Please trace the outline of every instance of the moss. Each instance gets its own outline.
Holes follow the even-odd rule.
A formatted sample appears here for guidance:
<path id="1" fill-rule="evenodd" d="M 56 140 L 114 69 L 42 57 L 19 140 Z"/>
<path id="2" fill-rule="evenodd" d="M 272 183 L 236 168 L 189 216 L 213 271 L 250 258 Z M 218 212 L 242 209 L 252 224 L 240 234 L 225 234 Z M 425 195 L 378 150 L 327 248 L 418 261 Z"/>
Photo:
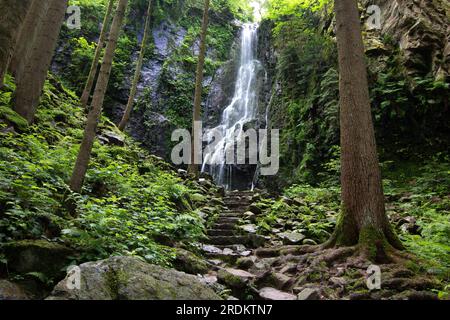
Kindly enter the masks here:
<path id="1" fill-rule="evenodd" d="M 230 273 L 225 270 L 220 270 L 218 274 L 218 278 L 225 284 L 229 287 L 235 289 L 241 289 L 246 287 L 246 284 L 244 280 L 237 276 Z"/>
<path id="2" fill-rule="evenodd" d="M 15 127 L 21 131 L 25 131 L 28 127 L 28 122 L 22 117 L 13 110 L 10 108 L 6 106 L 0 106 L 0 118 L 2 118 L 6 120 L 10 123 L 14 125 L 14 127 Z"/>
<path id="3" fill-rule="evenodd" d="M 119 291 L 121 286 L 126 286 L 127 282 L 128 282 L 129 278 L 126 272 L 122 270 L 118 270 L 110 269 L 108 271 L 103 274 L 104 278 L 111 297 L 114 300 L 120 299 L 120 296 Z"/>

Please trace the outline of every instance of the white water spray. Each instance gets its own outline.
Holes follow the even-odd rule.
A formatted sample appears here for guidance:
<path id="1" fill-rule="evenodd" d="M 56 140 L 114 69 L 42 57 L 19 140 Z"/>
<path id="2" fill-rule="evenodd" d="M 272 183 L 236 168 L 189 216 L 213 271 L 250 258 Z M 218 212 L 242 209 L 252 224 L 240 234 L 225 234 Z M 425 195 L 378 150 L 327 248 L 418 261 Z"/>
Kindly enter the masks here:
<path id="1" fill-rule="evenodd" d="M 220 125 L 211 131 L 217 130 L 221 133 L 222 139 L 218 141 L 215 149 L 210 152 L 205 153 L 202 173 L 208 168 L 210 173 L 218 184 L 223 186 L 228 189 L 232 187 L 233 165 L 226 163 L 227 156 L 227 151 L 233 152 L 235 144 L 243 132 L 246 124 L 256 119 L 258 104 L 257 74 L 262 67 L 260 62 L 256 58 L 258 24 L 244 24 L 242 30 L 240 64 L 236 82 L 234 95 L 231 103 L 223 112 Z M 212 139 L 212 136 L 208 138 Z"/>

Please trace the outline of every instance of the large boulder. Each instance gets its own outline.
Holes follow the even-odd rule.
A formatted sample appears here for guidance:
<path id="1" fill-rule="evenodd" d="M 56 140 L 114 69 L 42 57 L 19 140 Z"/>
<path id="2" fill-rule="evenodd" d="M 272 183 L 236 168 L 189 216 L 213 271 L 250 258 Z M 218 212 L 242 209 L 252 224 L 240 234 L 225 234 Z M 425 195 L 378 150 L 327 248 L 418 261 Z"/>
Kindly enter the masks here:
<path id="1" fill-rule="evenodd" d="M 7 259 L 9 271 L 21 274 L 26 274 L 32 272 L 36 272 L 44 274 L 47 278 L 56 278 L 64 275 L 65 269 L 70 264 L 70 256 L 74 254 L 73 250 L 57 243 L 41 240 L 22 240 L 24 241 L 11 242 L 3 245 L 2 249 Z"/>
<path id="2" fill-rule="evenodd" d="M 73 275 L 69 275 L 55 287 L 48 300 L 218 300 L 222 299 L 215 292 L 200 281 L 198 277 L 171 269 L 167 269 L 146 263 L 135 257 L 127 257 L 119 256 L 96 262 L 90 262 L 80 265 L 77 273 L 79 277 L 78 285 Z"/>

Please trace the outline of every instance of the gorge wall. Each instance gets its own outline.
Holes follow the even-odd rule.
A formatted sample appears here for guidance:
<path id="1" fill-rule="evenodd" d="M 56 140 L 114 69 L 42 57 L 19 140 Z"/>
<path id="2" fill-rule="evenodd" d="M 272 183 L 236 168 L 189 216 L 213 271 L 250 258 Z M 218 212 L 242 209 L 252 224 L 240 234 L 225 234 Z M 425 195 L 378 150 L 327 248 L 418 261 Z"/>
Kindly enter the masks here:
<path id="1" fill-rule="evenodd" d="M 448 121 L 450 115 L 448 106 L 449 90 L 449 35 L 450 9 L 447 1 L 362 0 L 360 4 L 363 23 L 369 17 L 364 11 L 372 4 L 378 5 L 381 10 L 381 30 L 363 30 L 367 56 L 372 104 L 378 142 L 380 149 L 381 160 L 392 159 L 410 160 L 417 157 L 428 156 L 427 151 L 431 145 L 438 150 L 448 150 L 450 133 Z M 268 77 L 261 95 L 262 103 L 269 103 L 270 127 L 281 129 L 281 144 L 280 175 L 275 179 L 265 179 L 263 183 L 272 190 L 294 183 L 306 182 L 315 184 L 323 180 L 339 180 L 339 146 L 338 71 L 333 12 L 331 6 L 315 12 L 300 8 L 291 16 L 273 17 L 262 22 L 260 37 L 260 58 L 268 72 Z"/>

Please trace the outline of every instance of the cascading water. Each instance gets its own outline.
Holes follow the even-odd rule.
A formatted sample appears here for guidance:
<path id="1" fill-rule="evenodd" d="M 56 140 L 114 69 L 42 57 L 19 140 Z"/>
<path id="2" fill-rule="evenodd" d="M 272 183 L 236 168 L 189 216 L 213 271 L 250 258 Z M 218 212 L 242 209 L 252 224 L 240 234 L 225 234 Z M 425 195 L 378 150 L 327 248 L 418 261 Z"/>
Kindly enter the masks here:
<path id="1" fill-rule="evenodd" d="M 214 141 L 217 143 L 215 149 L 204 154 L 204 160 L 202 172 L 208 170 L 218 184 L 223 186 L 227 189 L 233 188 L 233 172 L 234 164 L 226 164 L 226 158 L 227 150 L 234 148 L 238 137 L 242 134 L 246 124 L 256 119 L 258 108 L 258 83 L 257 79 L 258 73 L 262 68 L 261 64 L 256 58 L 258 24 L 249 24 L 243 24 L 242 30 L 240 54 L 240 64 L 236 82 L 234 95 L 231 103 L 227 106 L 223 112 L 221 122 L 219 126 L 213 129 L 219 131 L 221 135 L 220 141 Z"/>

